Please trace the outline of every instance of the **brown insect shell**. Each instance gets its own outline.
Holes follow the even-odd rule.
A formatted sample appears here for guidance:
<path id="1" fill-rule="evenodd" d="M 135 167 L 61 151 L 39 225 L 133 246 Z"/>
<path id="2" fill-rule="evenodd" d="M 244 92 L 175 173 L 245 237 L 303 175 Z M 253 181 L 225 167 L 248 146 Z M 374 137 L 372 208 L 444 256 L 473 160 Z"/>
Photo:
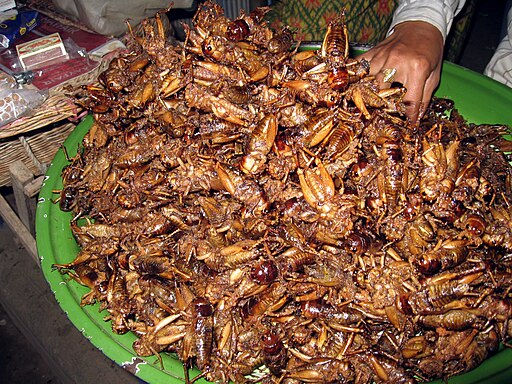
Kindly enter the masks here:
<path id="1" fill-rule="evenodd" d="M 436 236 L 436 230 L 428 219 L 423 215 L 418 215 L 411 225 L 411 232 L 414 236 L 418 236 L 426 242 L 430 242 L 434 240 Z"/>
<path id="2" fill-rule="evenodd" d="M 354 254 L 358 256 L 363 254 L 368 250 L 370 246 L 371 240 L 367 235 L 360 233 L 356 233 L 354 232 L 348 236 L 346 241 L 346 245 L 349 251 Z"/>
<path id="3" fill-rule="evenodd" d="M 432 253 L 425 254 L 419 255 L 415 259 L 414 257 L 413 264 L 415 265 L 419 272 L 425 275 L 431 275 L 436 273 L 440 271 L 442 267 L 442 264 L 440 259 L 437 255 Z"/>
<path id="4" fill-rule="evenodd" d="M 427 328 L 434 328 L 441 327 L 450 330 L 462 330 L 470 328 L 481 329 L 483 328 L 484 322 L 477 314 L 464 310 L 452 310 L 442 314 L 419 316 L 418 321 Z"/>
<path id="5" fill-rule="evenodd" d="M 226 30 L 225 34 L 227 38 L 231 41 L 239 41 L 244 39 L 248 37 L 250 33 L 250 28 L 246 21 L 242 19 L 236 19 L 229 23 Z"/>
<path id="6" fill-rule="evenodd" d="M 407 315 L 411 315 L 413 314 L 413 310 L 410 304 L 409 303 L 409 298 L 411 294 L 410 292 L 399 295 L 399 296 L 396 297 L 396 307 L 403 313 Z"/>
<path id="7" fill-rule="evenodd" d="M 224 48 L 222 43 L 218 40 L 227 40 L 219 36 L 210 36 L 203 41 L 201 45 L 202 53 L 204 56 L 212 59 L 216 61 L 222 61 L 226 49 L 228 45 L 227 44 Z"/>
<path id="8" fill-rule="evenodd" d="M 304 131 L 305 138 L 305 142 L 306 146 L 311 147 L 316 145 L 322 142 L 328 135 L 331 131 L 334 126 L 335 112 L 331 109 L 322 109 L 317 110 L 306 122 L 303 127 Z"/>
<path id="9" fill-rule="evenodd" d="M 77 204 L 78 193 L 78 189 L 71 186 L 67 186 L 62 189 L 60 193 L 59 204 L 60 209 L 65 212 L 71 212 Z"/>
<path id="10" fill-rule="evenodd" d="M 273 282 L 278 276 L 278 271 L 277 267 L 273 261 L 269 260 L 263 260 L 251 268 L 250 276 L 253 280 L 261 284 L 269 284 Z"/>
<path id="11" fill-rule="evenodd" d="M 319 300 L 310 300 L 308 301 L 303 301 L 299 304 L 301 304 L 301 310 L 304 317 L 309 319 L 313 319 L 318 318 L 322 316 L 324 311 L 324 304 Z"/>
<path id="12" fill-rule="evenodd" d="M 213 315 L 213 308 L 212 306 L 207 299 L 203 298 L 197 298 L 192 301 L 192 303 L 193 309 L 196 316 L 203 317 L 208 317 Z"/>
<path id="13" fill-rule="evenodd" d="M 482 215 L 475 213 L 469 213 L 461 218 L 461 219 L 464 224 L 464 228 L 469 234 L 473 236 L 478 237 L 484 234 L 487 227 L 486 221 Z"/>
<path id="14" fill-rule="evenodd" d="M 361 180 L 361 178 L 370 176 L 372 173 L 374 168 L 365 157 L 360 157 L 357 162 L 352 165 L 350 169 L 350 177 L 356 181 Z"/>
<path id="15" fill-rule="evenodd" d="M 275 355 L 279 353 L 284 346 L 281 340 L 281 339 L 277 333 L 269 331 L 262 335 L 261 338 L 262 343 L 264 352 L 268 354 Z"/>
<path id="16" fill-rule="evenodd" d="M 321 48 L 321 54 L 323 58 L 328 58 L 330 59 L 335 57 L 344 60 L 348 57 L 349 50 L 348 33 L 347 26 L 341 19 L 337 18 L 329 23 L 327 29 L 326 33 L 323 40 Z"/>
<path id="17" fill-rule="evenodd" d="M 427 346 L 427 341 L 425 335 L 420 335 L 418 336 L 414 336 L 407 340 L 404 344 L 401 350 L 402 356 L 407 359 L 416 357 L 424 352 Z"/>
<path id="18" fill-rule="evenodd" d="M 345 67 L 341 67 L 335 66 L 329 73 L 327 79 L 329 85 L 331 89 L 341 91 L 345 90 L 351 80 L 351 77 Z"/>

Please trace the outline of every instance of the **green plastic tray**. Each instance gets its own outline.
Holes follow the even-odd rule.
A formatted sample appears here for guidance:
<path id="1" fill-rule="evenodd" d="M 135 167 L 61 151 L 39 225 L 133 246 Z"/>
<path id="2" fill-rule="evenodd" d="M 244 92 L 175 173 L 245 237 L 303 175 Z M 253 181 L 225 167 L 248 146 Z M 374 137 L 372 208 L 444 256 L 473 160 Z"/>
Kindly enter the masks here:
<path id="1" fill-rule="evenodd" d="M 62 212 L 53 201 L 57 196 L 54 191 L 62 188 L 61 171 L 67 163 L 63 150 L 59 150 L 49 168 L 39 195 L 36 216 L 36 239 L 42 270 L 60 306 L 72 322 L 90 342 L 116 363 L 122 366 L 137 364 L 136 376 L 149 383 L 184 383 L 183 365 L 171 355 L 163 354 L 163 369 L 156 357 L 142 358 L 135 356 L 131 346 L 136 337 L 132 334 L 118 335 L 112 332 L 110 323 L 103 320 L 105 313 L 100 313 L 98 305 L 80 307 L 81 296 L 89 290 L 52 269 L 53 263 L 65 263 L 73 260 L 79 249 L 71 233 L 70 226 L 71 214 Z M 444 63 L 441 83 L 435 95 L 454 100 L 458 109 L 469 122 L 512 125 L 512 90 L 501 84 L 469 70 L 450 63 Z M 512 382 L 512 349 L 503 349 L 471 372 L 451 378 L 448 382 L 453 384 L 488 383 L 501 383 Z M 70 135 L 64 143 L 69 156 L 74 156 L 83 137 L 92 124 L 92 117 L 88 116 Z M 197 382 L 207 383 L 203 379 Z"/>

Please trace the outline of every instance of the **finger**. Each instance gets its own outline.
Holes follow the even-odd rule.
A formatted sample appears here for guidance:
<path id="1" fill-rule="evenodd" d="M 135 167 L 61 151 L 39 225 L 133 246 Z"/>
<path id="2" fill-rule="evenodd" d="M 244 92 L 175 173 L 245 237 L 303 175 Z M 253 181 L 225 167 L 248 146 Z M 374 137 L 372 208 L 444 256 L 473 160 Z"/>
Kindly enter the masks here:
<path id="1" fill-rule="evenodd" d="M 436 88 L 439 83 L 439 79 L 440 75 L 433 73 L 427 80 L 426 82 L 422 100 L 423 104 L 423 111 L 420 111 L 420 119 L 422 116 L 429 104 Z"/>
<path id="2" fill-rule="evenodd" d="M 418 123 L 424 112 L 424 103 L 421 101 L 414 101 L 410 100 L 412 101 L 404 101 L 405 113 L 410 122 L 414 125 Z"/>
<path id="3" fill-rule="evenodd" d="M 426 87 L 427 77 L 416 74 L 412 74 L 415 76 L 403 79 L 403 83 L 407 90 L 403 100 L 405 105 L 405 114 L 413 124 L 417 123 L 420 116 L 420 112 L 424 110 L 426 101 L 428 102 L 429 95 L 426 91 Z"/>
<path id="4" fill-rule="evenodd" d="M 422 111 L 424 107 L 423 94 L 422 90 L 410 92 L 410 90 L 408 89 L 404 98 L 405 113 L 407 117 L 411 123 L 416 124 L 420 116 L 420 111 Z"/>

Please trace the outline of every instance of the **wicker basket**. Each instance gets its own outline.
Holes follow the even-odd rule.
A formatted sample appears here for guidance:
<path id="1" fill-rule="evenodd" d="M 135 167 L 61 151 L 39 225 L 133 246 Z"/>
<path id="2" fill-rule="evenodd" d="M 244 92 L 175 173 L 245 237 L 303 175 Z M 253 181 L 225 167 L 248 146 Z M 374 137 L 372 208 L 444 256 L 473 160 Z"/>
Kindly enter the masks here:
<path id="1" fill-rule="evenodd" d="M 88 72 L 84 73 L 69 80 L 63 83 L 53 87 L 49 89 L 50 96 L 54 95 L 58 95 L 62 96 L 65 94 L 70 95 L 74 94 L 78 90 L 80 85 L 97 84 L 98 82 L 98 77 L 109 65 L 111 60 L 115 56 L 116 52 L 112 52 L 111 54 L 107 54 L 104 58 L 91 58 L 91 60 L 98 62 L 98 65 L 93 69 Z"/>
<path id="2" fill-rule="evenodd" d="M 45 173 L 47 166 L 57 151 L 79 120 L 82 109 L 74 103 L 72 99 L 62 93 L 54 92 L 43 104 L 26 115 L 0 128 L 0 187 L 11 186 L 11 181 L 9 169 L 9 165 L 16 160 L 21 160 L 36 176 Z"/>
<path id="3" fill-rule="evenodd" d="M 29 114 L 21 117 L 14 121 L 0 128 L 0 141 L 6 139 L 38 129 L 66 119 L 76 120 L 81 110 L 70 98 L 62 94 L 54 94 L 47 99 L 44 103 Z"/>
<path id="4" fill-rule="evenodd" d="M 45 126 L 43 131 L 37 130 L 32 130 L 26 134 L 14 136 L 7 141 L 0 142 L 0 186 L 11 186 L 11 181 L 9 169 L 9 165 L 15 161 L 20 160 L 37 176 L 45 173 L 49 164 L 64 141 L 75 127 L 77 124 L 66 122 L 68 123 L 58 124 L 49 129 Z"/>
<path id="5" fill-rule="evenodd" d="M 49 97 L 43 104 L 28 114 L 0 128 L 0 187 L 11 185 L 9 169 L 9 164 L 17 160 L 22 160 L 35 175 L 39 175 L 45 173 L 48 164 L 69 134 L 76 125 L 84 111 L 76 104 L 72 98 L 73 93 L 77 90 L 80 85 L 97 83 L 99 74 L 106 69 L 110 61 L 109 58 L 101 61 L 95 69 L 77 77 L 49 90 Z"/>

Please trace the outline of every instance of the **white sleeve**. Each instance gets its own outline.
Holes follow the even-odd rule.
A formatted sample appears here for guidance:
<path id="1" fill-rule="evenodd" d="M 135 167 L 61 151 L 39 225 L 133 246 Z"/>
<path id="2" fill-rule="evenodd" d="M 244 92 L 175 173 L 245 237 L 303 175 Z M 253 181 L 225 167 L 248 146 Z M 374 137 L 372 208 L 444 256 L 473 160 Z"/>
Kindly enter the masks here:
<path id="1" fill-rule="evenodd" d="M 400 23 L 407 21 L 424 21 L 430 23 L 440 30 L 445 41 L 447 35 L 450 30 L 454 17 L 464 6 L 466 0 L 400 0 L 399 4 L 394 13 L 391 25 L 388 34 L 392 33 L 395 26 Z"/>
<path id="2" fill-rule="evenodd" d="M 512 7 L 507 14 L 507 33 L 498 46 L 489 63 L 485 69 L 484 74 L 511 87 L 512 87 Z"/>

